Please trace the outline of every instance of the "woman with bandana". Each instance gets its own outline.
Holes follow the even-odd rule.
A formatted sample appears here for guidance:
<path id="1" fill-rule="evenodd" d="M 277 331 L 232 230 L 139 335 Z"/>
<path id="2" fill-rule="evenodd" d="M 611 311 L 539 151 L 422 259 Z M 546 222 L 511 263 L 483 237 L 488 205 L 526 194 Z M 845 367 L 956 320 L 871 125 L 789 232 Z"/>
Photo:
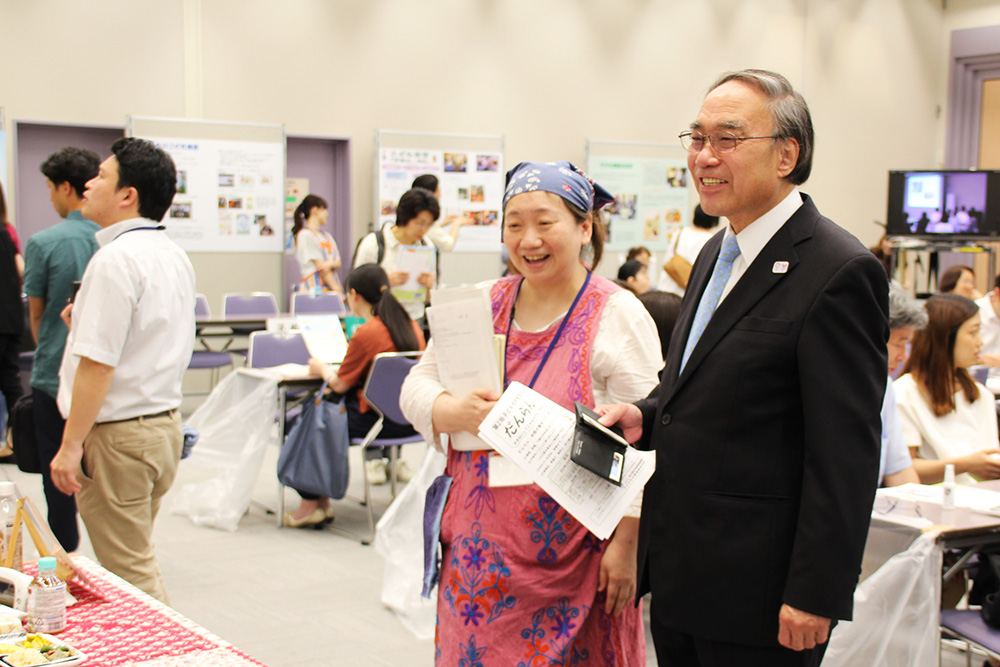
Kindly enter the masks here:
<path id="1" fill-rule="evenodd" d="M 518 485 L 491 486 L 489 471 L 496 460 L 490 451 L 458 451 L 449 448 L 446 476 L 451 478 L 439 524 L 442 558 L 437 610 L 436 665 L 646 665 L 641 608 L 634 606 L 638 501 L 608 540 L 597 539 L 541 489 L 526 478 Z M 505 379 L 523 383 L 572 411 L 574 400 L 590 405 L 640 399 L 655 386 L 662 360 L 654 323 L 633 294 L 594 274 L 580 259 L 592 255 L 593 267 L 600 261 L 602 244 L 597 211 L 614 198 L 567 162 L 553 163 L 521 163 L 507 174 L 503 227 L 504 243 L 517 274 L 499 279 L 490 286 L 495 333 L 506 335 Z M 474 432 L 499 396 L 485 388 L 463 396 L 451 396 L 440 383 L 433 340 L 404 385 L 400 406 L 417 430 L 436 443 L 438 433 Z"/>

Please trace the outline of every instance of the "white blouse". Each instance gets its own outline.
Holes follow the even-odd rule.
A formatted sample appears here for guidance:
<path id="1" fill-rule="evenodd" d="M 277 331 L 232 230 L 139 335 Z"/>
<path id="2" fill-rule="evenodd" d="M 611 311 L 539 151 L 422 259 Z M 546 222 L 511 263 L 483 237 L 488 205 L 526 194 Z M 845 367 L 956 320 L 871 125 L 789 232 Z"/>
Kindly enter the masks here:
<path id="1" fill-rule="evenodd" d="M 894 386 L 904 440 L 908 447 L 917 447 L 919 456 L 926 459 L 939 460 L 967 455 L 985 449 L 998 448 L 998 426 L 995 400 L 993 394 L 983 385 L 976 383 L 980 396 L 971 404 L 960 390 L 955 395 L 955 411 L 940 417 L 936 416 L 920 391 L 912 374 L 906 374 L 895 381 Z M 975 480 L 968 473 L 957 475 L 956 481 L 963 484 L 974 484 Z"/>
<path id="2" fill-rule="evenodd" d="M 609 296 L 598 325 L 592 349 L 591 372 L 595 404 L 630 403 L 645 397 L 658 385 L 658 375 L 663 365 L 656 325 L 640 301 L 629 291 L 621 290 Z M 400 407 L 411 424 L 429 442 L 437 443 L 434 433 L 432 417 L 433 405 L 439 395 L 445 392 L 438 373 L 433 336 L 423 356 L 404 382 L 400 398 Z M 641 493 L 627 515 L 638 516 L 638 508 L 641 504 Z M 561 315 L 546 327 L 557 326 L 564 315 Z M 481 285 L 489 287 L 493 281 Z"/>

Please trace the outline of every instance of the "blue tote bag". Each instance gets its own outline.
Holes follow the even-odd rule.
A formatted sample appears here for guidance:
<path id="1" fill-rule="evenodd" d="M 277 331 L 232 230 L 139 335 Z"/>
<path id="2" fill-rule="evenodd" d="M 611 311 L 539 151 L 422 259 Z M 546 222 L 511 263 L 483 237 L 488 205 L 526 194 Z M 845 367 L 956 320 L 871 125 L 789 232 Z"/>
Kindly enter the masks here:
<path id="1" fill-rule="evenodd" d="M 325 383 L 314 398 L 306 401 L 298 421 L 288 434 L 278 460 L 277 469 L 278 479 L 283 485 L 321 496 L 338 499 L 345 495 L 349 479 L 348 449 L 350 445 L 347 410 L 343 401 L 336 403 L 324 401 L 322 397 L 327 385 Z"/>

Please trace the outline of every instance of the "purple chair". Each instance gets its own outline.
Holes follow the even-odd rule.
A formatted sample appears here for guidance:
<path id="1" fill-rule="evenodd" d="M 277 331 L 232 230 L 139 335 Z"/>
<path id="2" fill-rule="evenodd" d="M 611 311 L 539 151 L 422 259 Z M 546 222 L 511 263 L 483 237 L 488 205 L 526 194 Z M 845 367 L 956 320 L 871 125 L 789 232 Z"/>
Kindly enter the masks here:
<path id="1" fill-rule="evenodd" d="M 309 293 L 292 293 L 292 314 L 335 314 L 339 316 L 347 315 L 348 311 L 340 294 L 332 292 L 315 294 Z"/>
<path id="2" fill-rule="evenodd" d="M 286 363 L 307 364 L 310 357 L 308 350 L 300 333 L 271 332 L 257 331 L 250 334 L 250 338 L 247 359 L 247 366 L 251 368 L 264 368 L 276 366 Z"/>
<path id="3" fill-rule="evenodd" d="M 402 385 L 410 370 L 416 363 L 422 351 L 379 353 L 374 359 L 363 390 L 364 397 L 379 417 L 364 438 L 351 440 L 351 445 L 359 445 L 364 464 L 364 450 L 370 446 L 388 447 L 390 452 L 391 469 L 390 478 L 393 498 L 396 493 L 396 463 L 399 447 L 404 444 L 424 442 L 424 438 L 420 434 L 399 438 L 378 438 L 386 418 L 401 425 L 409 423 L 399 407 L 399 397 Z M 362 465 L 365 493 L 363 503 L 367 509 L 369 534 L 367 538 L 344 531 L 337 525 L 334 529 L 360 539 L 362 544 L 369 545 L 375 536 L 375 525 L 370 485 Z"/>
<path id="4" fill-rule="evenodd" d="M 995 629 L 986 624 L 982 618 L 979 610 L 957 609 L 946 609 L 940 611 L 940 624 L 943 634 L 947 634 L 967 644 L 966 659 L 966 664 L 971 665 L 972 656 L 971 645 L 977 646 L 994 654 L 1000 654 L 1000 630 Z"/>
<path id="5" fill-rule="evenodd" d="M 219 380 L 220 369 L 233 364 L 231 356 L 228 352 L 211 350 L 203 337 L 198 339 L 205 349 L 194 350 L 188 368 L 192 370 L 199 369 L 211 369 L 210 392 L 215 386 Z M 204 294 L 196 294 L 195 310 L 196 318 L 210 318 L 211 314 L 207 299 Z"/>
<path id="6" fill-rule="evenodd" d="M 224 295 L 223 302 L 223 317 L 236 319 L 240 316 L 275 316 L 279 314 L 278 305 L 273 294 L 266 292 L 253 292 L 249 293 L 229 293 Z M 239 335 L 248 335 L 257 329 L 250 327 L 231 326 L 233 333 Z"/>

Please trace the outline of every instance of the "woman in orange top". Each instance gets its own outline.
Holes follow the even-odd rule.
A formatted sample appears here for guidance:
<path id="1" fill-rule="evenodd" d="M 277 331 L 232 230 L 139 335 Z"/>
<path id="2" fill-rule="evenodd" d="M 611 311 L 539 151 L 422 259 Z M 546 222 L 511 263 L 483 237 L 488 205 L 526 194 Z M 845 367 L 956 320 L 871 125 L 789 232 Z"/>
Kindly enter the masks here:
<path id="1" fill-rule="evenodd" d="M 348 430 L 351 438 L 363 438 L 377 420 L 377 414 L 369 408 L 362 394 L 364 383 L 376 355 L 386 352 L 422 350 L 425 344 L 422 332 L 403 307 L 391 294 L 388 276 L 378 264 L 364 264 L 352 270 L 347 279 L 347 306 L 358 316 L 366 321 L 351 337 L 343 363 L 336 369 L 314 358 L 309 360 L 310 371 L 324 379 L 335 394 L 347 394 L 344 398 L 348 414 Z M 334 518 L 329 499 L 298 490 L 303 499 L 295 512 L 284 515 L 284 525 L 298 527 L 321 524 Z M 366 468 L 371 483 L 385 482 L 385 465 L 377 448 L 372 448 L 366 455 L 375 454 L 376 458 L 367 461 Z M 385 437 L 402 437 L 415 434 L 410 424 L 399 424 L 386 419 L 381 434 Z M 410 476 L 403 474 L 401 463 L 396 476 L 406 482 Z"/>

